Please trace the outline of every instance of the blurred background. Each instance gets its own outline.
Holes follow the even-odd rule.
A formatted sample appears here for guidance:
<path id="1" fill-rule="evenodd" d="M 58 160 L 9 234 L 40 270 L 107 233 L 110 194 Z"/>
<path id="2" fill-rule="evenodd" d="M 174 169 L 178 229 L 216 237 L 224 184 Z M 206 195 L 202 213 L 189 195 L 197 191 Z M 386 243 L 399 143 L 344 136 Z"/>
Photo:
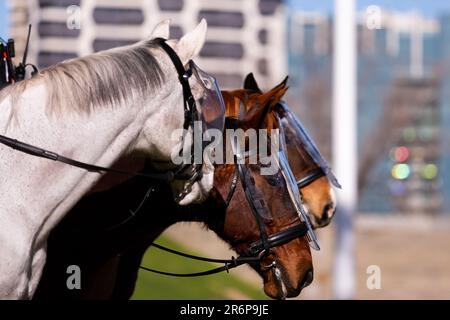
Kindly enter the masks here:
<path id="1" fill-rule="evenodd" d="M 337 168 L 336 173 L 343 181 L 344 191 L 337 191 L 343 209 L 329 227 L 318 231 L 323 250 L 314 253 L 315 281 L 299 297 L 305 299 L 355 298 L 360 299 L 450 299 L 450 2 L 443 0 L 404 0 L 400 1 L 364 0 L 134 0 L 0 0 L 0 37 L 14 37 L 18 57 L 22 57 L 28 22 L 33 24 L 29 60 L 43 68 L 62 60 L 138 41 L 149 36 L 154 26 L 163 19 L 171 18 L 171 38 L 177 38 L 194 27 L 201 18 L 206 18 L 209 26 L 206 44 L 196 62 L 206 71 L 215 75 L 223 89 L 240 88 L 247 72 L 253 72 L 263 90 L 272 88 L 288 74 L 290 87 L 286 100 L 312 134 L 323 154 Z M 171 279 L 145 274 L 140 276 L 135 298 L 263 299 L 262 282 L 249 268 L 231 274 L 198 279 Z M 221 241 L 197 225 L 184 223 L 169 229 L 161 240 L 174 246 L 205 255 L 224 256 L 231 254 Z M 174 271 L 192 271 L 205 265 L 187 263 L 150 250 L 144 260 L 147 265 L 173 266 Z M 374 266 L 379 270 L 380 286 L 374 288 L 368 284 Z M 336 21 L 350 24 L 353 31 L 339 34 Z M 339 1 L 349 2 L 338 10 Z M 336 69 L 336 61 L 346 64 Z M 337 101 L 349 101 L 344 106 Z"/>

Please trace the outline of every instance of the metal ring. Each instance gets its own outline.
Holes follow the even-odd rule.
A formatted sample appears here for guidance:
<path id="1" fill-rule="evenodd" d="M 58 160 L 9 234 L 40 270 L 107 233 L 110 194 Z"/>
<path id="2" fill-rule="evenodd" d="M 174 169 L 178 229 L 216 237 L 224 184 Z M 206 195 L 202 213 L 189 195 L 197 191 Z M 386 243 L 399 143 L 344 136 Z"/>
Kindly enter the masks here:
<path id="1" fill-rule="evenodd" d="M 268 265 L 266 265 L 260 264 L 261 268 L 264 270 L 272 269 L 277 267 L 277 263 L 276 260 L 274 260 Z"/>
<path id="2" fill-rule="evenodd" d="M 269 250 L 266 254 L 266 252 L 264 249 L 259 255 L 260 263 L 260 267 L 264 270 L 275 268 L 277 265 L 277 257 L 276 253 L 275 253 L 269 249 Z M 261 260 L 267 257 L 273 257 L 272 261 L 267 265 L 264 265 Z"/>

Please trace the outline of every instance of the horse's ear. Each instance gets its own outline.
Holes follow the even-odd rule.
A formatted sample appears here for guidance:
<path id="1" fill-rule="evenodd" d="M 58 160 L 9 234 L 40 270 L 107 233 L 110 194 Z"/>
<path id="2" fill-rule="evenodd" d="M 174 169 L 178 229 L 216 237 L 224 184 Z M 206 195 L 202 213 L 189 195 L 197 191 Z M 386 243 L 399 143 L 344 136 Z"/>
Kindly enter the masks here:
<path id="1" fill-rule="evenodd" d="M 287 86 L 287 81 L 288 83 L 289 76 L 286 76 L 280 84 L 279 84 L 269 91 L 270 92 L 280 90 L 278 89 L 283 88 Z"/>
<path id="2" fill-rule="evenodd" d="M 258 97 L 258 99 L 262 105 L 264 105 L 270 109 L 271 108 L 277 105 L 281 100 L 289 88 L 287 85 L 288 77 L 288 75 L 281 83 L 276 86 L 266 93 L 262 94 Z"/>
<path id="3" fill-rule="evenodd" d="M 281 83 L 272 89 L 268 92 L 260 95 L 256 98 L 257 100 L 254 107 L 249 110 L 244 119 L 244 121 L 249 127 L 256 128 L 260 128 L 264 122 L 267 116 L 274 106 L 276 106 L 282 98 L 288 89 L 287 84 L 288 77 L 286 77 Z"/>
<path id="4" fill-rule="evenodd" d="M 288 89 L 287 82 L 289 77 L 287 75 L 284 80 L 279 84 L 273 88 L 268 92 L 262 95 L 263 96 L 270 99 L 274 105 L 278 103 L 282 98 Z"/>
<path id="5" fill-rule="evenodd" d="M 249 73 L 246 77 L 244 81 L 244 89 L 249 90 L 251 90 L 258 93 L 262 93 L 254 77 L 253 73 Z"/>
<path id="6" fill-rule="evenodd" d="M 158 38 L 169 39 L 170 35 L 170 19 L 166 19 L 157 24 L 153 30 L 151 35 L 150 37 L 151 39 Z"/>
<path id="7" fill-rule="evenodd" d="M 188 33 L 183 36 L 175 46 L 175 49 L 184 65 L 191 59 L 198 55 L 203 47 L 206 39 L 207 23 L 205 19 L 202 19 L 195 29 Z"/>

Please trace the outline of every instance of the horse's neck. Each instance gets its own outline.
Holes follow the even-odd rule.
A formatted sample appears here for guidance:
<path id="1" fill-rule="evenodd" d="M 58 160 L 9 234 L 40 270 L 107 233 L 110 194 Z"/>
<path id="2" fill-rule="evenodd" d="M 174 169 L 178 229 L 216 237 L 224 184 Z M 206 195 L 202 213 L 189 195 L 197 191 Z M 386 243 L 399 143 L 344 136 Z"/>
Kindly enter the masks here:
<path id="1" fill-rule="evenodd" d="M 135 141 L 148 115 L 142 113 L 142 108 L 128 108 L 124 106 L 118 106 L 114 108 L 98 108 L 89 115 L 80 115 L 75 112 L 61 112 L 61 116 L 47 116 L 45 100 L 46 92 L 44 85 L 29 87 L 21 96 L 20 105 L 13 107 L 6 99 L 1 105 L 8 109 L 15 108 L 15 115 L 0 118 L 0 132 L 8 136 L 39 147 L 56 152 L 65 156 L 93 164 L 108 167 L 129 148 L 130 144 Z M 88 173 L 84 170 L 56 162 L 27 155 L 0 145 L 0 176 L 3 180 L 0 184 L 0 220 L 8 219 L 12 228 L 21 221 L 27 221 L 23 227 L 45 236 L 52 227 L 61 219 L 65 212 L 90 189 L 101 176 L 96 173 Z M 16 219 L 19 211 L 23 219 Z"/>

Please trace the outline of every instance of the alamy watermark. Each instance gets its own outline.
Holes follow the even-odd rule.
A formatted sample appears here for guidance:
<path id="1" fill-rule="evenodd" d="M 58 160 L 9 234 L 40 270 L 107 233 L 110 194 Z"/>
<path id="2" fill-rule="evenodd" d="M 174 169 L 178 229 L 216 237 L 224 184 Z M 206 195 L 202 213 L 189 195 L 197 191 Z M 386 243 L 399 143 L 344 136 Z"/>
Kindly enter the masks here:
<path id="1" fill-rule="evenodd" d="M 67 17 L 66 21 L 66 25 L 69 30 L 74 30 L 74 29 L 78 30 L 81 29 L 81 8 L 77 5 L 71 5 L 66 8 Z"/>
<path id="2" fill-rule="evenodd" d="M 227 129 L 223 132 L 217 129 L 211 129 L 203 130 L 203 123 L 200 121 L 195 121 L 193 129 L 193 134 L 184 129 L 175 130 L 170 138 L 178 143 L 172 151 L 171 156 L 172 162 L 177 165 L 184 164 L 202 164 L 205 156 L 209 158 L 213 164 L 233 164 L 237 162 L 243 164 L 261 164 L 261 175 L 272 175 L 278 172 L 278 154 L 280 150 L 280 135 L 278 129 L 273 129 L 270 133 L 265 129 L 248 129 L 244 131 L 243 129 Z"/>
<path id="3" fill-rule="evenodd" d="M 366 23 L 366 27 L 370 30 L 376 30 L 381 29 L 382 25 L 382 10 L 379 6 L 375 5 L 371 5 L 367 7 L 366 11 L 366 15 L 365 19 Z"/>
<path id="4" fill-rule="evenodd" d="M 366 272 L 368 275 L 366 282 L 366 285 L 369 290 L 380 290 L 381 288 L 381 268 L 377 265 L 371 265 L 367 267 Z"/>
<path id="5" fill-rule="evenodd" d="M 67 267 L 66 272 L 68 275 L 66 282 L 66 285 L 69 290 L 80 290 L 81 288 L 81 268 L 77 265 L 71 265 Z"/>

